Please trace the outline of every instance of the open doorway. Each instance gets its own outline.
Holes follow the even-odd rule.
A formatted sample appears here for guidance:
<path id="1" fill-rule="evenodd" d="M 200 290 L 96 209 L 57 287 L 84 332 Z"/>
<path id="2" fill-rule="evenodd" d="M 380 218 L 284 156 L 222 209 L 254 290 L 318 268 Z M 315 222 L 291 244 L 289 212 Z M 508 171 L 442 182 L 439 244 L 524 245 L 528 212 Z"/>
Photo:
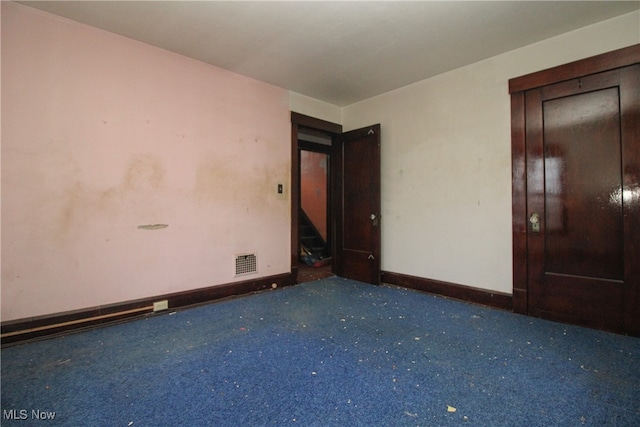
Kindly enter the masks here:
<path id="1" fill-rule="evenodd" d="M 298 148 L 299 174 L 298 179 L 300 191 L 300 203 L 298 219 L 298 232 L 300 243 L 298 283 L 315 280 L 333 275 L 331 266 L 332 262 L 331 203 L 330 173 L 331 161 L 331 137 L 320 133 L 312 134 L 309 130 L 301 129 L 298 135 Z"/>
<path id="2" fill-rule="evenodd" d="M 303 234 L 300 229 L 302 215 L 301 163 L 301 153 L 308 151 L 313 154 L 305 154 L 314 166 L 326 171 L 326 246 L 330 259 L 320 264 L 331 264 L 331 273 L 339 276 L 373 284 L 380 284 L 381 271 L 380 192 L 380 125 L 377 124 L 343 133 L 340 125 L 292 112 L 291 230 L 291 273 L 294 281 L 299 283 L 308 279 L 299 276 L 301 261 L 301 243 Z M 316 185 L 311 187 L 311 194 L 323 191 Z M 327 157 L 316 157 L 317 153 L 323 153 Z"/>
<path id="3" fill-rule="evenodd" d="M 334 275 L 335 269 L 335 216 L 332 210 L 332 192 L 333 176 L 331 171 L 332 165 L 332 146 L 334 139 L 343 131 L 340 125 L 292 112 L 292 199 L 291 214 L 292 218 L 291 263 L 292 276 L 298 284 Z"/>

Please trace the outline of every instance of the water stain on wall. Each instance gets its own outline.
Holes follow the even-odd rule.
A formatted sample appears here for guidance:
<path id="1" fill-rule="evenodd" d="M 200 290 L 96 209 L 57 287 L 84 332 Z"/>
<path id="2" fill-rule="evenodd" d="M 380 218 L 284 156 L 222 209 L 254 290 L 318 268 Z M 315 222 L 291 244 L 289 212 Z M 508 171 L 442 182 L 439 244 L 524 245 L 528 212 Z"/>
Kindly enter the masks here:
<path id="1" fill-rule="evenodd" d="M 195 185 L 193 191 L 194 196 L 199 203 L 211 204 L 224 203 L 242 206 L 259 206 L 272 200 L 277 196 L 277 184 L 288 184 L 290 169 L 290 162 L 273 164 L 274 154 L 270 151 L 275 149 L 275 144 L 259 138 L 247 138 L 239 139 L 231 152 L 223 153 L 202 160 L 196 169 Z"/>
<path id="2" fill-rule="evenodd" d="M 98 218 L 105 218 L 109 221 L 117 220 L 124 211 L 130 213 L 135 209 L 150 209 L 151 201 L 160 199 L 165 188 L 165 180 L 166 170 L 162 161 L 158 156 L 148 153 L 134 155 L 124 169 L 121 182 L 115 186 L 104 189 L 100 189 L 91 185 L 81 173 L 76 170 L 73 177 L 68 177 L 69 183 L 62 192 L 59 202 L 59 218 L 57 222 L 56 232 L 57 238 L 65 238 L 72 234 L 82 233 L 86 227 L 91 227 Z"/>
<path id="3" fill-rule="evenodd" d="M 195 198 L 201 203 L 210 204 L 229 203 L 247 205 L 255 205 L 267 202 L 277 196 L 277 184 L 288 183 L 290 164 L 273 166 L 269 164 L 255 165 L 249 165 L 240 160 L 221 163 L 218 159 L 209 159 L 208 161 L 204 161 L 197 167 L 195 185 L 193 192 Z"/>
<path id="4" fill-rule="evenodd" d="M 85 197 L 85 192 L 82 184 L 80 181 L 76 181 L 66 189 L 63 195 L 63 205 L 60 214 L 58 232 L 61 236 L 68 234 L 78 220 L 77 216 L 79 207 L 84 204 L 83 200 Z"/>
<path id="5" fill-rule="evenodd" d="M 126 187 L 132 190 L 149 189 L 159 189 L 163 187 L 166 170 L 161 160 L 153 154 L 148 153 L 138 155 L 132 158 L 126 171 L 123 181 Z"/>
<path id="6" fill-rule="evenodd" d="M 195 181 L 193 189 L 172 187 L 167 180 L 167 169 L 162 158 L 154 153 L 133 154 L 122 166 L 121 179 L 112 186 L 100 188 L 88 180 L 80 168 L 65 178 L 66 184 L 55 204 L 58 212 L 55 230 L 56 240 L 71 241 L 97 227 L 104 227 L 105 239 L 113 232 L 113 226 L 120 226 L 130 219 L 133 227 L 146 224 L 164 223 L 172 214 L 171 207 L 180 204 L 187 210 L 197 207 L 207 210 L 212 217 L 221 213 L 254 217 L 290 199 L 277 193 L 278 184 L 284 184 L 284 188 L 288 190 L 291 166 L 289 159 L 273 161 L 273 156 L 263 152 L 259 155 L 246 155 L 243 149 L 223 156 L 208 156 L 195 166 Z M 261 142 L 250 141 L 250 145 L 260 145 Z"/>

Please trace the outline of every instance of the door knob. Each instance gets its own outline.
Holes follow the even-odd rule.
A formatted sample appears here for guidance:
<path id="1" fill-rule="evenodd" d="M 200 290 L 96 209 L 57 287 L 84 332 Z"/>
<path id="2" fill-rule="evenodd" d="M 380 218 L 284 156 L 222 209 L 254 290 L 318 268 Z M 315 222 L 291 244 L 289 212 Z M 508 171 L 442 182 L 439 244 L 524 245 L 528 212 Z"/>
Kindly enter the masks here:
<path id="1" fill-rule="evenodd" d="M 540 217 L 538 213 L 532 213 L 529 219 L 529 221 L 531 224 L 531 228 L 533 232 L 539 232 L 540 230 Z"/>
<path id="2" fill-rule="evenodd" d="M 373 226 L 376 227 L 378 226 L 378 218 L 375 213 L 371 213 L 370 216 L 371 221 Z"/>

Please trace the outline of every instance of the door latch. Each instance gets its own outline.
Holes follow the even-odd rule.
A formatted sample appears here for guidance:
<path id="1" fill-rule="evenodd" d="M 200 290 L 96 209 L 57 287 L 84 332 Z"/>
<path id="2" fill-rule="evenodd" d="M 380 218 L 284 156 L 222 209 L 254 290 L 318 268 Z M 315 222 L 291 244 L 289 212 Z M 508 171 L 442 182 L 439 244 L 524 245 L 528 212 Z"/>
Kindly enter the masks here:
<path id="1" fill-rule="evenodd" d="M 540 218 L 538 213 L 532 213 L 529 219 L 529 221 L 531 225 L 531 231 L 534 232 L 540 232 Z"/>

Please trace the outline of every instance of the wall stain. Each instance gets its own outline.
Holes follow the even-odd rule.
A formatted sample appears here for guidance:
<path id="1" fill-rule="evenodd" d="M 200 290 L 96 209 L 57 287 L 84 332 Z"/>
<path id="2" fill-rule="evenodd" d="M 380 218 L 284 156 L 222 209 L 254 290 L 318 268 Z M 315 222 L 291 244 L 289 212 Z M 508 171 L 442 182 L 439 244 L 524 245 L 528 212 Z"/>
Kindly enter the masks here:
<path id="1" fill-rule="evenodd" d="M 147 153 L 135 156 L 130 162 L 124 177 L 124 182 L 126 187 L 133 190 L 146 189 L 159 189 L 163 187 L 164 183 L 164 179 L 166 172 L 161 160 L 152 154 Z"/>
<path id="2" fill-rule="evenodd" d="M 140 211 L 140 215 L 157 214 L 155 210 L 165 189 L 165 179 L 166 171 L 160 158 L 151 154 L 139 154 L 132 157 L 129 163 L 125 166 L 122 179 L 118 185 L 104 189 L 91 188 L 82 177 L 82 170 L 76 167 L 69 178 L 69 182 L 57 199 L 59 208 L 55 229 L 55 234 L 58 239 L 65 239 L 85 232 L 97 218 L 107 218 L 109 222 L 116 220 L 121 216 L 122 212 Z"/>
<path id="3" fill-rule="evenodd" d="M 77 216 L 78 212 L 77 211 L 79 206 L 83 205 L 84 191 L 83 185 L 80 181 L 76 181 L 66 189 L 63 196 L 64 204 L 63 204 L 59 221 L 59 227 L 58 231 L 60 235 L 67 235 L 74 225 L 78 220 Z"/>
<path id="4" fill-rule="evenodd" d="M 168 224 L 146 224 L 144 225 L 139 225 L 138 224 L 137 229 L 146 230 L 155 230 L 164 229 L 168 227 Z"/>
<path id="5" fill-rule="evenodd" d="M 259 207 L 274 200 L 278 200 L 277 183 L 286 183 L 285 188 L 288 188 L 290 169 L 290 161 L 279 165 L 267 164 L 264 156 L 238 156 L 234 155 L 226 159 L 210 158 L 201 162 L 196 169 L 195 185 L 193 191 L 194 197 L 201 203 L 224 203 L 232 205 Z"/>
<path id="6" fill-rule="evenodd" d="M 270 159 L 274 157 L 271 153 L 236 151 L 202 159 L 196 166 L 194 188 L 170 189 L 167 182 L 167 171 L 160 156 L 150 153 L 134 154 L 123 166 L 121 181 L 109 187 L 97 188 L 85 179 L 81 170 L 77 168 L 65 179 L 67 183 L 55 199 L 58 213 L 55 223 L 55 238 L 70 241 L 99 224 L 109 227 L 122 221 L 123 215 L 137 219 L 136 227 L 140 224 L 152 226 L 167 224 L 145 223 L 141 221 L 167 218 L 173 200 L 181 200 L 184 204 L 196 203 L 192 207 L 209 210 L 214 216 L 216 212 L 234 212 L 243 216 L 257 216 L 289 201 L 288 197 L 277 194 L 277 184 L 282 183 L 289 189 L 291 163 L 289 159 L 279 160 L 276 164 Z M 247 145 L 254 145 L 254 141 L 246 140 Z M 110 237 L 107 233 L 104 238 Z"/>

